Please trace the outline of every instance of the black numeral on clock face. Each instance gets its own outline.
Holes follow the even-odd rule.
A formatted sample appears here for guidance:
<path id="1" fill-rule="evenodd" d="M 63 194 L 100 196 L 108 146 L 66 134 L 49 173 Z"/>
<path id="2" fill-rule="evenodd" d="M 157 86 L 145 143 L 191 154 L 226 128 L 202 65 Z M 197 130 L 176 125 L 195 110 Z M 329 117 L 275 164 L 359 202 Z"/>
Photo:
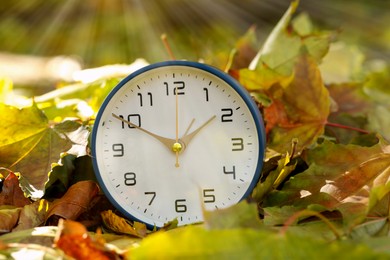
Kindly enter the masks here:
<path id="1" fill-rule="evenodd" d="M 151 199 L 149 203 L 147 204 L 150 205 L 153 203 L 153 202 L 156 196 L 156 192 L 146 192 L 143 194 L 148 195 L 152 196 L 151 197 Z"/>
<path id="2" fill-rule="evenodd" d="M 127 117 L 127 121 L 128 121 L 139 127 L 141 127 L 141 116 L 138 114 L 129 114 Z M 122 121 L 122 129 L 125 129 L 125 126 L 128 126 L 128 128 L 137 128 L 134 126 L 132 126 Z M 119 115 L 120 118 L 124 119 L 124 117 L 123 115 Z"/>
<path id="3" fill-rule="evenodd" d="M 220 110 L 224 113 L 221 116 L 221 122 L 231 122 L 234 120 L 231 118 L 233 115 L 233 109 L 229 108 L 224 108 Z"/>
<path id="4" fill-rule="evenodd" d="M 209 100 L 209 95 L 208 88 L 203 88 L 203 89 L 205 92 L 205 97 L 207 103 Z"/>
<path id="5" fill-rule="evenodd" d="M 123 144 L 119 143 L 117 144 L 113 144 L 112 147 L 113 153 L 114 151 L 113 157 L 123 157 L 124 153 L 124 148 Z"/>
<path id="6" fill-rule="evenodd" d="M 175 200 L 175 209 L 177 213 L 182 213 L 187 212 L 187 205 L 185 204 L 186 200 L 184 199 L 179 199 Z"/>
<path id="7" fill-rule="evenodd" d="M 136 174 L 133 172 L 128 172 L 124 174 L 124 184 L 127 186 L 132 186 L 136 185 Z"/>
<path id="8" fill-rule="evenodd" d="M 153 106 L 153 97 L 151 92 L 148 92 L 147 94 L 149 102 L 149 104 L 148 102 L 149 106 Z M 139 93 L 137 94 L 139 98 L 140 106 L 143 107 L 144 103 L 144 98 L 142 93 Z"/>
<path id="9" fill-rule="evenodd" d="M 235 181 L 236 177 L 235 166 L 232 167 L 232 170 L 226 170 L 226 168 L 227 167 L 223 166 L 223 170 L 224 174 L 231 175 L 232 175 L 232 176 Z"/>
<path id="10" fill-rule="evenodd" d="M 244 150 L 244 146 L 243 139 L 241 138 L 231 138 L 233 149 L 232 147 L 232 151 L 240 151 Z"/>
<path id="11" fill-rule="evenodd" d="M 214 194 L 215 190 L 213 189 L 204 189 L 203 192 L 204 203 L 213 203 L 217 200 L 215 200 L 215 196 Z"/>
<path id="12" fill-rule="evenodd" d="M 163 83 L 166 89 L 166 95 L 169 96 L 172 90 L 172 94 L 175 95 L 177 91 L 177 95 L 185 95 L 185 90 L 184 92 L 185 86 L 185 82 L 181 81 L 176 81 L 172 83 L 175 86 L 170 87 L 168 83 L 166 82 Z"/>

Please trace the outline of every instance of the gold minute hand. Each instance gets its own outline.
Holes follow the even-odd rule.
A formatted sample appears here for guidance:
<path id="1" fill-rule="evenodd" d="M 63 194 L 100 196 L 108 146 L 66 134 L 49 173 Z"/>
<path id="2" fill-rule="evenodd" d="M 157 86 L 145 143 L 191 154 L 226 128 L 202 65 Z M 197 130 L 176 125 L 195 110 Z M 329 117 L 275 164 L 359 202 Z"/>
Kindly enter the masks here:
<path id="1" fill-rule="evenodd" d="M 214 119 L 216 118 L 216 115 L 214 115 L 199 127 L 195 130 L 189 134 L 185 135 L 181 138 L 180 138 L 179 142 L 183 143 L 184 147 L 182 148 L 186 148 L 195 135 L 202 129 L 207 125 Z M 191 124 L 192 126 L 192 123 Z"/>
<path id="2" fill-rule="evenodd" d="M 175 139 L 172 139 L 160 136 L 153 133 L 132 123 L 129 121 L 125 120 L 122 118 L 113 113 L 112 112 L 112 116 L 117 119 L 131 126 L 136 128 L 145 133 L 153 137 L 159 141 L 170 150 L 171 150 L 174 143 L 175 143 Z"/>

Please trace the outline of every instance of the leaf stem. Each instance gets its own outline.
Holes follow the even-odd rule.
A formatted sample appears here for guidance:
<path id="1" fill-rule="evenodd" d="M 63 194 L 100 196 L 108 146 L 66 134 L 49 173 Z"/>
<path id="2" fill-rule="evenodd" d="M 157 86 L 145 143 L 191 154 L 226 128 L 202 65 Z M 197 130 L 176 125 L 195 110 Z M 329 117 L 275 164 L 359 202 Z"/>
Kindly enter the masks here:
<path id="1" fill-rule="evenodd" d="M 172 50 L 170 45 L 169 45 L 167 36 L 166 34 L 162 34 L 161 37 L 161 39 L 166 49 L 171 60 L 175 60 L 175 57 Z"/>
<path id="2" fill-rule="evenodd" d="M 367 134 L 371 133 L 370 132 L 366 130 L 359 128 L 357 128 L 353 127 L 340 124 L 336 123 L 328 122 L 326 122 L 325 126 L 335 127 L 348 130 L 356 131 L 360 133 Z"/>
<path id="3" fill-rule="evenodd" d="M 288 228 L 295 222 L 296 222 L 298 218 L 305 217 L 309 217 L 314 216 L 318 218 L 324 222 L 330 229 L 338 240 L 341 238 L 341 235 L 334 225 L 324 216 L 320 213 L 315 211 L 305 209 L 294 214 L 285 222 L 283 227 L 280 231 L 281 235 L 286 233 Z"/>

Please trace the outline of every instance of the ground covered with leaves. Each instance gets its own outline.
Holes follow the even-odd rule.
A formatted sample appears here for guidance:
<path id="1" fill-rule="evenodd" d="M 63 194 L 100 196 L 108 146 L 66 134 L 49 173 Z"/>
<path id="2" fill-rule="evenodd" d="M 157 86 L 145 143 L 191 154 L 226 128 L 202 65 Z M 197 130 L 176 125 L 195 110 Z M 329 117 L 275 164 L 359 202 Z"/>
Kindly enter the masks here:
<path id="1" fill-rule="evenodd" d="M 124 219 L 107 200 L 96 183 L 92 167 L 88 143 L 94 117 L 107 94 L 124 76 L 145 63 L 140 60 L 129 66 L 113 66 L 84 71 L 84 81 L 68 84 L 59 84 L 58 89 L 32 99 L 16 95 L 13 91 L 11 81 L 2 77 L 0 84 L 2 91 L 0 98 L 0 164 L 1 168 L 0 217 L 0 259 L 36 256 L 40 259 L 76 258 L 80 259 L 201 258 L 329 259 L 333 258 L 390 259 L 389 221 L 390 203 L 390 66 L 384 60 L 366 60 L 362 52 L 337 40 L 338 32 L 317 30 L 307 15 L 294 13 L 298 2 L 294 1 L 264 43 L 257 42 L 255 28 L 250 29 L 226 56 L 227 64 L 223 69 L 237 79 L 255 98 L 264 117 L 267 136 L 267 151 L 261 177 L 250 198 L 230 208 L 204 213 L 205 223 L 177 228 L 174 219 L 160 230 L 147 230 L 143 224 Z M 104 75 L 87 82 L 87 75 Z"/>

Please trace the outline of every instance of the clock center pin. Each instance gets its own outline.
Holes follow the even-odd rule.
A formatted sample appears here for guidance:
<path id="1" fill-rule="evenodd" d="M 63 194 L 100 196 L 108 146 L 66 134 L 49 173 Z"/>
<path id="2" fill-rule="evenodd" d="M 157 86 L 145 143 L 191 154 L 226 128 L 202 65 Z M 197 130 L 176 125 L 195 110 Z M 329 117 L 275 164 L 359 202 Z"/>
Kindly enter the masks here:
<path id="1" fill-rule="evenodd" d="M 181 151 L 183 147 L 181 143 L 177 142 L 175 142 L 172 146 L 172 151 L 175 152 L 181 152 Z"/>

